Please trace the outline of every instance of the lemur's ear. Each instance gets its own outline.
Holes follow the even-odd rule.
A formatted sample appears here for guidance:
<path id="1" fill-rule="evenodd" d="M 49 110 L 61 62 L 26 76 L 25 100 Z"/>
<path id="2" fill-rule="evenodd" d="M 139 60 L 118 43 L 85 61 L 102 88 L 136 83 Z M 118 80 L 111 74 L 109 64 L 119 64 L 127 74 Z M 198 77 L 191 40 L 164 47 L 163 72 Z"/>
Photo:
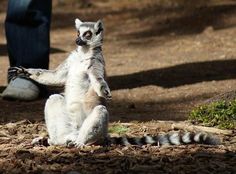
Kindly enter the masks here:
<path id="1" fill-rule="evenodd" d="M 95 27 L 96 32 L 96 36 L 97 35 L 103 31 L 104 29 L 104 25 L 102 21 L 103 20 L 98 20 L 95 24 L 94 29 Z"/>
<path id="2" fill-rule="evenodd" d="M 75 20 L 75 27 L 78 29 L 82 23 L 82 21 L 77 18 Z"/>

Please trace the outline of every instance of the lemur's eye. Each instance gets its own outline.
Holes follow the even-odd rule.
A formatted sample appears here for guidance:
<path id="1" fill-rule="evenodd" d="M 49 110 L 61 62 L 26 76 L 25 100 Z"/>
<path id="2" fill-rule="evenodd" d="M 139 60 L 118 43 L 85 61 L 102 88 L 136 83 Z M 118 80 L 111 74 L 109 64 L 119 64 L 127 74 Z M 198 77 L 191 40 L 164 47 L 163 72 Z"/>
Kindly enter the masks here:
<path id="1" fill-rule="evenodd" d="M 92 32 L 91 31 L 87 31 L 83 34 L 83 38 L 84 37 L 88 40 L 90 40 L 92 36 Z"/>
<path id="2" fill-rule="evenodd" d="M 80 36 L 80 32 L 78 30 L 77 32 L 77 36 L 79 37 Z"/>

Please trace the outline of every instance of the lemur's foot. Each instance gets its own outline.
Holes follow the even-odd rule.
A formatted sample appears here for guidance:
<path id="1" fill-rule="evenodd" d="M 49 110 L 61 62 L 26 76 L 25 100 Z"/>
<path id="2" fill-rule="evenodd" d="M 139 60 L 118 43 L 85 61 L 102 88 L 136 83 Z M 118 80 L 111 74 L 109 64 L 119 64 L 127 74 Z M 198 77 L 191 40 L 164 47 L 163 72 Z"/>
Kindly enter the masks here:
<path id="1" fill-rule="evenodd" d="M 75 146 L 77 148 L 83 148 L 85 145 L 86 144 L 80 143 L 76 143 Z"/>
<path id="2" fill-rule="evenodd" d="M 77 133 L 72 133 L 66 136 L 66 146 L 69 147 L 76 147 L 76 143 L 75 142 L 77 137 L 78 137 Z"/>
<path id="3" fill-rule="evenodd" d="M 66 142 L 66 146 L 69 147 L 73 147 L 80 148 L 85 146 L 85 144 L 83 143 L 78 142 L 70 140 L 67 140 Z"/>
<path id="4" fill-rule="evenodd" d="M 48 139 L 47 137 L 36 137 L 38 138 L 34 138 L 31 143 L 32 145 L 36 145 L 49 146 Z"/>
<path id="5" fill-rule="evenodd" d="M 75 147 L 75 145 L 74 141 L 70 140 L 67 140 L 66 142 L 66 146 L 69 147 Z"/>

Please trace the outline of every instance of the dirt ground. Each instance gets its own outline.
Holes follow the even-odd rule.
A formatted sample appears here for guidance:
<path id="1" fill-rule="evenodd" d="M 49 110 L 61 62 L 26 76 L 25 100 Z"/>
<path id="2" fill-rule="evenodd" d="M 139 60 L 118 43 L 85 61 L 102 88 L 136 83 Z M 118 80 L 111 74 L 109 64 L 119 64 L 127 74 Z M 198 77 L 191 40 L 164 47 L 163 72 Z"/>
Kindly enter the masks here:
<path id="1" fill-rule="evenodd" d="M 113 101 L 109 104 L 110 118 L 111 123 L 115 122 L 130 123 L 128 134 L 141 136 L 147 133 L 155 135 L 159 132 L 165 132 L 172 129 L 167 124 L 161 125 L 155 120 L 171 121 L 186 121 L 189 111 L 193 107 L 218 94 L 235 90 L 236 82 L 236 4 L 232 1 L 214 1 L 219 3 L 213 3 L 196 8 L 194 3 L 187 7 L 172 3 L 161 3 L 164 1 L 150 0 L 118 1 L 110 0 L 93 2 L 93 7 L 82 9 L 76 4 L 71 4 L 69 0 L 64 4 L 59 4 L 54 0 L 51 33 L 51 43 L 50 68 L 55 68 L 75 47 L 75 42 L 76 33 L 74 29 L 74 19 L 78 17 L 83 20 L 89 20 L 94 21 L 100 18 L 105 22 L 105 39 L 103 49 L 105 57 L 109 84 L 112 90 Z M 217 146 L 189 145 L 185 146 L 161 147 L 89 147 L 82 149 L 55 147 L 33 147 L 29 144 L 34 137 L 47 134 L 43 120 L 43 110 L 45 99 L 29 102 L 0 100 L 0 173 L 21 173 L 25 172 L 38 173 L 63 173 L 71 171 L 77 171 L 81 173 L 224 173 L 236 173 L 236 146 L 235 133 L 227 136 L 219 135 L 223 140 L 223 145 Z M 4 29 L 4 24 L 6 1 L 3 1 L 0 10 L 0 86 L 2 92 L 6 85 L 6 74 L 8 66 L 8 62 Z"/>

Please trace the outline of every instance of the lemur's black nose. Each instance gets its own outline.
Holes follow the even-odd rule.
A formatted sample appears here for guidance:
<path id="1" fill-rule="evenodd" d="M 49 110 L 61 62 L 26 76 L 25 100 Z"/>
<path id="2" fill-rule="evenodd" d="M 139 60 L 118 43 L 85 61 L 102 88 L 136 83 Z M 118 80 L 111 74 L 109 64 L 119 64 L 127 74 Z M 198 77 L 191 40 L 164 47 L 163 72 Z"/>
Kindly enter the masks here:
<path id="1" fill-rule="evenodd" d="M 76 40 L 76 44 L 80 46 L 88 45 L 87 44 L 87 42 L 82 40 L 81 37 L 78 37 Z"/>

